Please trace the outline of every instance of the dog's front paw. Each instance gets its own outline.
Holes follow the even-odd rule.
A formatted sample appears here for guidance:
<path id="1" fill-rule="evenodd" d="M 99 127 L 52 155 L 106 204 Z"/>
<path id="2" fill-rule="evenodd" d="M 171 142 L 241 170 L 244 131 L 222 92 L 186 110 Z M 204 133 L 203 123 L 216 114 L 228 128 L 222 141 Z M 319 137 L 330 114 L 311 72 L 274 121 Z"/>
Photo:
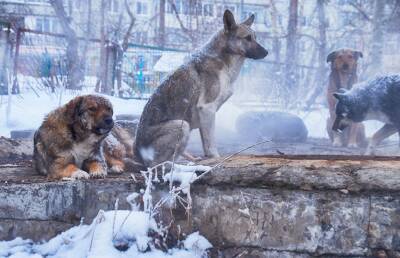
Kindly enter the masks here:
<path id="1" fill-rule="evenodd" d="M 90 177 L 95 178 L 105 178 L 107 176 L 107 172 L 106 170 L 102 168 L 103 169 L 94 170 L 90 171 Z"/>
<path id="2" fill-rule="evenodd" d="M 336 138 L 336 140 L 335 138 L 332 144 L 334 147 L 342 147 L 343 145 L 342 141 L 340 139 Z"/>
<path id="3" fill-rule="evenodd" d="M 220 158 L 221 157 L 218 152 L 216 153 L 212 153 L 208 154 L 207 153 L 205 157 L 208 158 Z"/>
<path id="4" fill-rule="evenodd" d="M 186 159 L 191 162 L 197 162 L 202 160 L 202 158 L 200 157 L 193 156 L 192 154 L 186 151 L 182 153 L 182 156 Z"/>
<path id="5" fill-rule="evenodd" d="M 111 172 L 116 173 L 122 173 L 124 172 L 124 168 L 123 165 L 119 165 L 118 164 L 114 165 L 110 168 Z"/>
<path id="6" fill-rule="evenodd" d="M 102 178 L 106 177 L 107 173 L 107 169 L 101 163 L 97 162 L 94 162 L 89 165 L 89 171 L 90 177 L 95 178 Z"/>
<path id="7" fill-rule="evenodd" d="M 357 143 L 349 143 L 348 146 L 350 148 L 358 148 L 358 147 Z"/>
<path id="8" fill-rule="evenodd" d="M 371 146 L 368 146 L 364 154 L 365 155 L 374 156 L 375 154 L 375 148 Z"/>
<path id="9" fill-rule="evenodd" d="M 84 179 L 88 179 L 89 178 L 89 174 L 86 172 L 82 170 L 76 170 L 76 171 L 72 173 L 70 178 L 74 180 Z"/>

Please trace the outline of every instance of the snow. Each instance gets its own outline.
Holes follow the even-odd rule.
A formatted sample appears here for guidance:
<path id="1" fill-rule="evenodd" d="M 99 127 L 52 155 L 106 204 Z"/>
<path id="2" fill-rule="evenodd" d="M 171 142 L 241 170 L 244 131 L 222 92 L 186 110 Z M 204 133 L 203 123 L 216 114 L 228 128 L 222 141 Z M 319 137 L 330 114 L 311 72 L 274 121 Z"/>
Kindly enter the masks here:
<path id="1" fill-rule="evenodd" d="M 93 94 L 96 81 L 96 77 L 86 77 L 84 85 L 90 85 L 79 92 L 70 90 L 66 90 L 52 94 L 42 89 L 37 85 L 40 84 L 37 78 L 26 76 L 22 76 L 18 79 L 23 87 L 21 95 L 13 95 L 11 98 L 11 108 L 9 116 L 7 116 L 8 104 L 9 101 L 8 96 L 0 96 L 0 136 L 10 137 L 10 131 L 14 130 L 35 129 L 39 127 L 45 115 L 54 109 L 66 103 L 73 98 L 79 95 L 86 94 Z M 325 107 L 321 107 L 310 111 L 292 110 L 277 110 L 263 106 L 252 103 L 252 107 L 243 107 L 243 105 L 236 104 L 231 101 L 227 101 L 217 113 L 216 125 L 218 130 L 222 130 L 233 133 L 236 133 L 236 120 L 242 113 L 255 110 L 282 111 L 291 113 L 297 115 L 302 118 L 309 132 L 308 136 L 314 138 L 327 138 L 326 125 L 326 120 L 329 115 L 329 110 Z M 112 102 L 115 115 L 121 114 L 140 115 L 147 100 L 128 99 L 128 100 L 110 96 L 104 96 Z M 364 121 L 367 136 L 371 136 L 384 124 L 376 121 Z M 155 150 L 147 149 L 142 151 L 144 155 L 148 160 L 152 160 Z M 39 88 L 39 90 L 32 90 L 32 88 Z"/>
<path id="2" fill-rule="evenodd" d="M 8 105 L 10 100 L 8 96 L 0 96 L 0 136 L 10 137 L 10 130 L 35 129 L 39 127 L 45 115 L 54 109 L 66 103 L 70 100 L 79 95 L 90 94 L 94 94 L 94 87 L 85 87 L 82 91 L 78 92 L 73 90 L 66 90 L 52 94 L 43 89 L 42 90 L 38 89 L 34 90 L 31 88 L 37 88 L 38 80 L 39 79 L 26 76 L 20 78 L 20 83 L 25 86 L 22 90 L 21 94 L 11 96 L 11 103 L 10 114 L 7 116 Z M 114 110 L 114 115 L 123 114 L 140 115 L 146 103 L 146 100 L 137 100 L 130 99 L 128 100 L 110 96 L 104 96 L 112 102 Z M 87 77 L 85 83 L 85 84 L 94 85 L 93 78 Z"/>
<path id="3" fill-rule="evenodd" d="M 324 107 L 320 107 L 309 111 L 295 110 L 284 110 L 266 107 L 264 104 L 260 103 L 258 104 L 253 102 L 251 107 L 242 108 L 230 101 L 226 102 L 217 113 L 216 123 L 217 125 L 217 130 L 222 130 L 234 133 L 236 132 L 236 119 L 242 114 L 249 111 L 278 111 L 287 112 L 298 116 L 302 119 L 306 126 L 308 130 L 308 137 L 315 138 L 328 138 L 326 127 L 326 121 L 329 116 L 329 112 L 328 108 Z M 362 123 L 365 125 L 366 133 L 368 137 L 372 136 L 375 132 L 383 126 L 383 123 L 376 121 L 366 121 Z"/>
<path id="4" fill-rule="evenodd" d="M 132 210 L 118 210 L 119 199 L 114 203 L 115 210 L 105 212 L 101 209 L 90 225 L 82 225 L 76 226 L 43 243 L 33 243 L 33 241 L 17 238 L 11 241 L 0 241 L 0 258 L 107 258 L 111 257 L 116 258 L 140 257 L 147 258 L 179 257 L 186 258 L 197 258 L 208 257 L 207 249 L 212 248 L 211 243 L 197 232 L 188 235 L 183 242 L 178 242 L 176 246 L 169 249 L 165 253 L 157 247 L 164 238 L 165 228 L 156 223 L 153 216 L 161 206 L 163 202 L 159 202 L 154 209 L 152 203 L 153 171 L 164 164 L 160 164 L 156 167 L 141 172 L 145 176 L 146 190 L 141 189 L 139 193 L 131 193 L 126 200 L 131 206 Z M 174 180 L 181 182 L 181 186 L 190 189 L 190 183 L 196 179 L 195 171 L 206 171 L 211 169 L 207 166 L 191 166 L 174 164 Z M 139 211 L 139 204 L 138 200 L 141 195 L 145 206 L 143 211 Z M 163 177 L 167 181 L 168 173 Z"/>
<path id="5" fill-rule="evenodd" d="M 186 194 L 188 194 L 190 189 L 190 184 L 196 180 L 197 178 L 196 171 L 200 171 L 204 172 L 209 170 L 212 168 L 208 166 L 198 165 L 194 166 L 190 165 L 186 165 L 174 164 L 173 169 L 174 170 L 166 174 L 162 177 L 166 181 L 171 181 L 180 183 L 180 188 L 182 188 L 182 192 Z"/>
<path id="6" fill-rule="evenodd" d="M 188 53 L 182 52 L 163 52 L 162 56 L 160 58 L 156 63 L 153 69 L 154 71 L 159 72 L 167 72 L 165 73 L 171 72 L 175 70 L 184 63 L 185 59 L 188 57 Z"/>
<path id="7" fill-rule="evenodd" d="M 149 217 L 148 213 L 138 211 L 120 210 L 114 211 L 101 211 L 93 221 L 91 225 L 82 225 L 76 226 L 62 233 L 45 243 L 34 244 L 29 240 L 24 240 L 17 238 L 11 241 L 6 241 L 0 242 L 0 257 L 17 258 L 105 258 L 111 257 L 116 258 L 141 257 L 152 258 L 175 257 L 204 257 L 205 251 L 213 246 L 206 239 L 197 232 L 191 234 L 184 240 L 182 248 L 172 248 L 166 253 L 156 249 L 148 235 L 149 231 L 160 232 L 160 229 L 154 219 Z M 115 246 L 123 244 L 128 250 L 122 251 L 118 250 Z"/>
<path id="8" fill-rule="evenodd" d="M 130 204 L 131 208 L 131 210 L 138 211 L 140 207 L 141 206 L 137 203 L 136 199 L 140 197 L 140 194 L 135 192 L 131 194 L 126 197 L 127 202 Z"/>
<path id="9" fill-rule="evenodd" d="M 203 251 L 213 247 L 212 246 L 211 243 L 205 238 L 198 233 L 200 232 L 195 232 L 190 235 L 184 240 L 184 247 L 188 250 L 192 250 L 199 254 L 205 252 Z"/>

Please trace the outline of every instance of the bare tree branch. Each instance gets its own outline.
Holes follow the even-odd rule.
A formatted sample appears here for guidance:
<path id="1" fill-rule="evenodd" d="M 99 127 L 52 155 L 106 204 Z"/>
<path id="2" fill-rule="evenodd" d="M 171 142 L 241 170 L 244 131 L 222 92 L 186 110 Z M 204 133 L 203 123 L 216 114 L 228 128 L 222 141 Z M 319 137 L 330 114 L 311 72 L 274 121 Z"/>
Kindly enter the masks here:
<path id="1" fill-rule="evenodd" d="M 195 39 L 192 34 L 190 30 L 185 27 L 181 19 L 175 4 L 173 0 L 168 0 L 169 4 L 170 4 L 177 19 L 182 30 L 190 39 L 192 43 L 192 45 L 195 41 Z"/>
<path id="2" fill-rule="evenodd" d="M 66 52 L 67 64 L 67 70 L 68 74 L 67 79 L 67 88 L 74 89 L 80 88 L 80 83 L 83 79 L 83 74 L 81 70 L 81 65 L 80 60 L 78 54 L 78 40 L 77 36 L 75 32 L 72 28 L 70 24 L 70 17 L 66 14 L 62 0 L 50 0 L 49 2 L 53 8 L 55 13 L 59 20 L 62 28 L 64 32 L 68 43 Z"/>
<path id="3" fill-rule="evenodd" d="M 123 40 L 122 47 L 123 51 L 126 51 L 127 47 L 128 49 L 129 39 L 136 20 L 132 12 L 128 3 L 128 0 L 125 0 L 125 5 L 128 15 L 130 19 L 130 23 L 128 28 L 126 32 Z"/>
<path id="4" fill-rule="evenodd" d="M 366 20 L 370 22 L 372 22 L 372 18 L 370 17 L 369 16 L 366 12 L 360 5 L 355 2 L 349 2 L 349 4 L 355 8 L 364 18 Z"/>

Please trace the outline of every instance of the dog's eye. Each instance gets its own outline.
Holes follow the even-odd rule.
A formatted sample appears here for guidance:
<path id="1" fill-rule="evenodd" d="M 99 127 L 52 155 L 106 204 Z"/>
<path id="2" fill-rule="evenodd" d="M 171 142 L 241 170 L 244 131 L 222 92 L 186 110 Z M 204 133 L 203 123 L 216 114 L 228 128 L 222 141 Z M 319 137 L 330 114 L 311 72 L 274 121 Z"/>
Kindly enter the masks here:
<path id="1" fill-rule="evenodd" d="M 96 108 L 95 107 L 91 107 L 87 109 L 92 112 L 96 112 Z"/>
<path id="2" fill-rule="evenodd" d="M 248 41 L 251 41 L 252 40 L 251 35 L 249 35 L 244 38 Z"/>

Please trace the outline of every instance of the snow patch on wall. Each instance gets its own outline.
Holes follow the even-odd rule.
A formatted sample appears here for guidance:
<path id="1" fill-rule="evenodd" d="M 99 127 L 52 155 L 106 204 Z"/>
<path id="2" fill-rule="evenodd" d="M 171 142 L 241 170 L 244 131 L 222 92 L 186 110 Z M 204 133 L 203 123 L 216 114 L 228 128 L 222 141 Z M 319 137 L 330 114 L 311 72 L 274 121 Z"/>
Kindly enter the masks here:
<path id="1" fill-rule="evenodd" d="M 25 240 L 18 238 L 11 241 L 4 241 L 0 242 L 0 257 L 15 258 L 57 258 L 107 258 L 111 257 L 115 258 L 142 257 L 150 258 L 179 257 L 191 258 L 204 257 L 206 250 L 213 246 L 203 237 L 197 232 L 190 234 L 178 248 L 172 248 L 165 252 L 155 248 L 153 239 L 148 234 L 154 232 L 161 232 L 155 220 L 150 217 L 148 213 L 141 211 L 118 210 L 105 212 L 101 211 L 93 221 L 91 225 L 80 225 L 72 228 L 62 233 L 45 243 L 34 243 L 29 240 Z"/>

